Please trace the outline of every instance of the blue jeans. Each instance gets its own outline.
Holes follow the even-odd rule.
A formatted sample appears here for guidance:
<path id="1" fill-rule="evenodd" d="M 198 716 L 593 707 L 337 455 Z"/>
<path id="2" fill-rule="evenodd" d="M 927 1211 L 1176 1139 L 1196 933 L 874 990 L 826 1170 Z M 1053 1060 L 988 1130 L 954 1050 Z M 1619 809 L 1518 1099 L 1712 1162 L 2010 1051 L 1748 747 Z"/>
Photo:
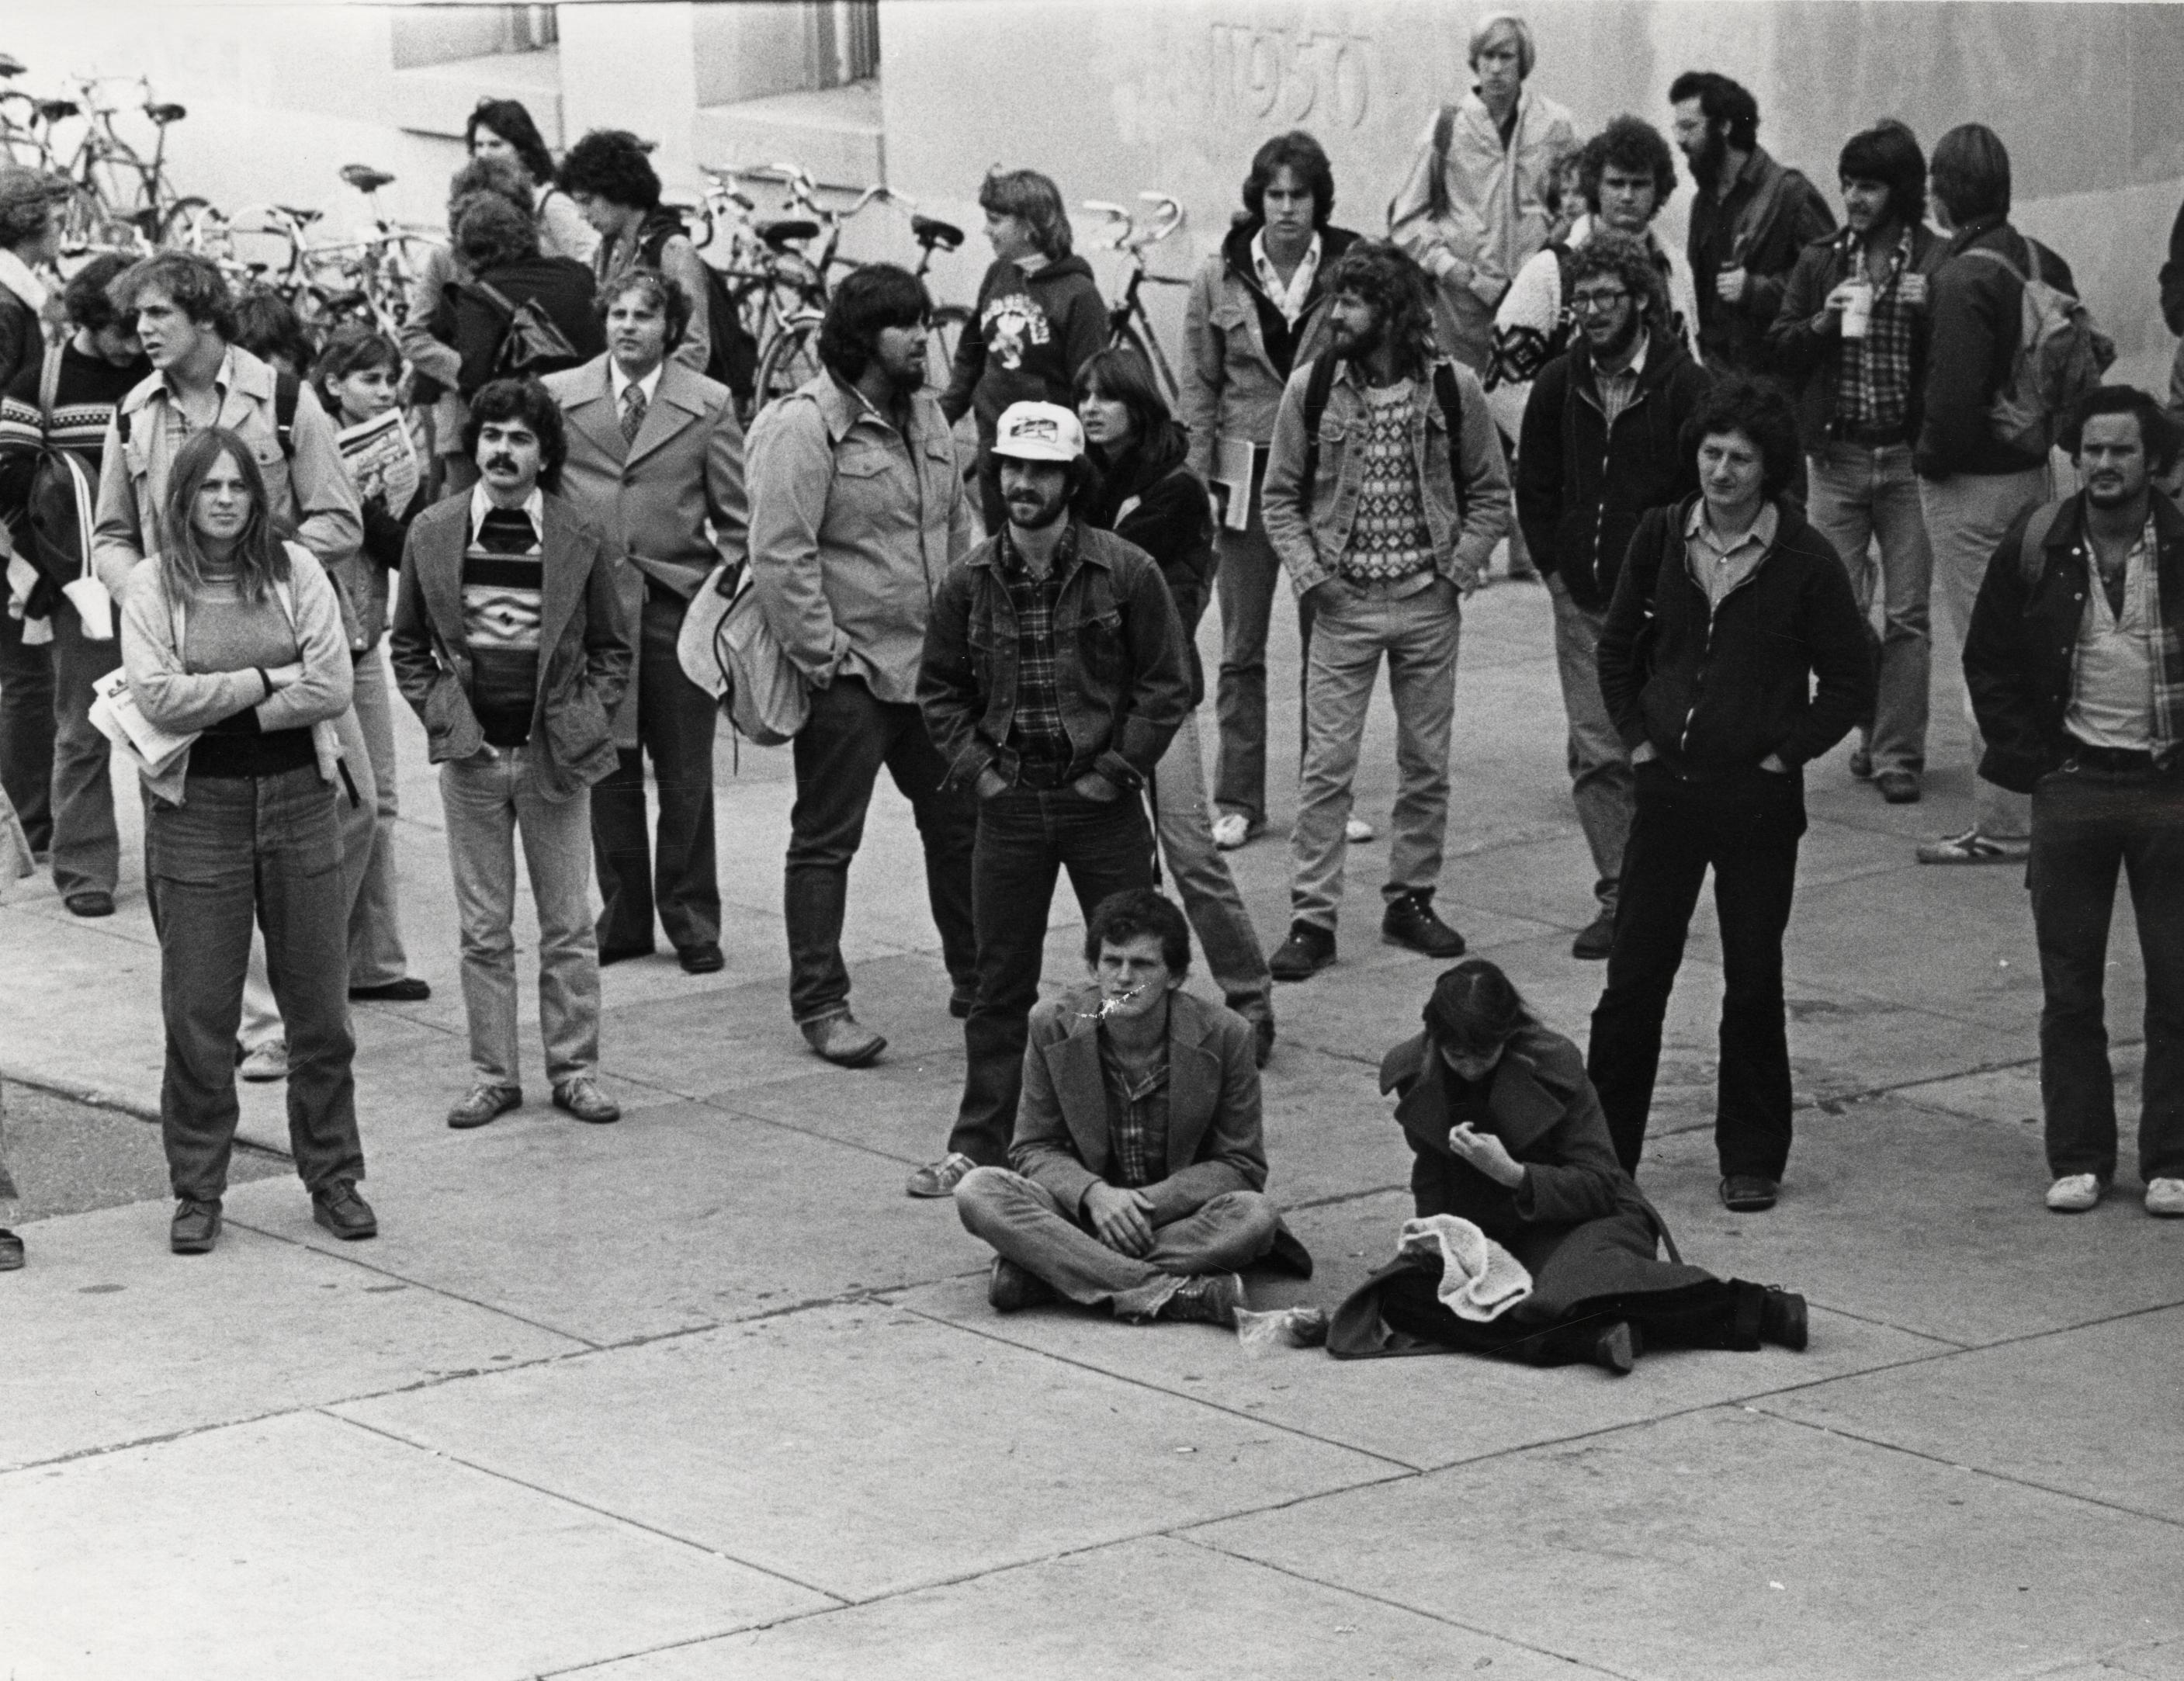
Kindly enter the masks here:
<path id="1" fill-rule="evenodd" d="M 976 982 L 977 953 L 972 903 L 972 860 L 977 827 L 976 808 L 968 793 L 943 786 L 947 767 L 928 735 L 916 704 L 880 702 L 862 677 L 838 673 L 827 687 L 812 692 L 811 717 L 793 741 L 796 790 L 784 875 L 784 914 L 791 965 L 789 991 L 793 1018 L 801 1025 L 846 1010 L 851 983 L 840 949 L 850 866 L 859 848 L 877 778 L 883 765 L 912 808 L 922 845 L 928 902 L 951 981 L 967 992 Z"/>
<path id="2" fill-rule="evenodd" d="M 1867 623 L 1876 590 L 1883 601 L 1884 628 L 1875 641 L 1879 682 L 1875 712 L 1864 728 L 1875 771 L 1922 771 L 1929 711 L 1930 654 L 1930 603 L 1934 561 L 1908 444 L 1873 448 L 1836 442 L 1809 459 L 1809 520 L 1840 554 L 1849 575 L 1863 622 Z M 1880 554 L 1877 565 L 1870 551 L 1877 537 Z"/>
<path id="3" fill-rule="evenodd" d="M 1223 525 L 1214 534 L 1217 565 L 1214 578 L 1223 639 L 1216 695 L 1217 735 L 1214 798 L 1220 815 L 1241 815 L 1255 827 L 1266 819 L 1267 648 L 1273 599 L 1284 588 L 1282 566 L 1265 532 L 1262 513 L 1262 487 L 1266 454 L 1260 451 L 1255 463 L 1247 526 L 1240 532 Z M 1298 602 L 1301 643 L 1308 654 L 1312 615 L 1308 597 Z M 1300 656 L 1300 687 L 1303 684 L 1305 660 Z"/>
<path id="4" fill-rule="evenodd" d="M 291 1148 L 300 1177 L 310 1190 L 365 1176 L 354 1098 L 352 1038 L 347 999 L 347 905 L 335 791 L 311 766 L 261 778 L 189 777 L 181 805 L 147 794 L 146 853 L 162 962 L 162 999 L 166 1044 L 160 1115 L 172 1188 L 176 1197 L 210 1201 L 223 1195 L 237 1116 L 235 1046 L 254 921 L 264 932 L 269 978 L 287 1029 L 289 1066 L 287 1095 Z"/>
<path id="5" fill-rule="evenodd" d="M 1156 1228 L 1154 1247 L 1140 1260 L 1107 1247 L 1089 1229 L 1078 1210 L 1065 1209 L 1051 1192 L 1032 1179 L 1004 1168 L 986 1166 L 965 1176 L 955 1192 L 956 1207 L 966 1229 L 1079 1305 L 1110 1307 L 1118 1317 L 1151 1319 L 1189 1276 L 1237 1272 L 1265 1256 L 1274 1244 L 1280 1217 L 1273 1202 L 1258 1192 L 1242 1190 L 1217 1193 L 1184 1216 Z"/>
<path id="6" fill-rule="evenodd" d="M 986 1166 L 1005 1163 L 1014 1131 L 1031 1007 L 1037 999 L 1050 907 L 1058 876 L 1066 868 L 1084 916 L 1113 892 L 1152 886 L 1152 839 L 1141 800 L 1133 793 L 1106 803 L 1088 799 L 1067 788 L 1048 790 L 1013 788 L 982 803 L 972 869 L 978 955 L 978 994 L 965 1027 L 967 1083 L 947 1149 Z"/>
<path id="7" fill-rule="evenodd" d="M 1156 829 L 1167 871 L 1196 934 L 1207 971 L 1230 1009 L 1255 1023 L 1271 1020 L 1273 982 L 1261 942 L 1226 860 L 1212 839 L 1196 712 L 1189 713 L 1156 767 L 1153 787 Z"/>
<path id="8" fill-rule="evenodd" d="M 2090 1173 L 2111 1180 L 2118 1161 L 2118 1128 L 2104 1012 L 2104 974 L 2119 870 L 2127 877 L 2145 969 L 2144 1062 L 2137 1154 L 2142 1180 L 2184 1177 L 2184 774 L 2114 773 L 2069 768 L 2042 777 L 2031 796 L 2031 847 L 2028 878 L 2044 993 L 2040 1027 L 2041 1077 L 2047 1155 L 2053 1176 Z"/>

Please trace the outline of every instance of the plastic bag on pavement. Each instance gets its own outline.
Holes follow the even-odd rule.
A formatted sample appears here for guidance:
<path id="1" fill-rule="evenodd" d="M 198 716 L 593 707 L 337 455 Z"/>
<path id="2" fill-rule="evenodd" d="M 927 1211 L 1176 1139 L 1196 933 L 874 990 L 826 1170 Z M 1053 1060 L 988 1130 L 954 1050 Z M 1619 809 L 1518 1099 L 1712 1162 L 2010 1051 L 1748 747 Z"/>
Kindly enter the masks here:
<path id="1" fill-rule="evenodd" d="M 1327 1338 L 1329 1321 L 1323 1311 L 1316 1307 L 1299 1306 L 1262 1313 L 1240 1308 L 1236 1313 L 1236 1328 L 1240 1344 L 1247 1358 L 1262 1359 L 1279 1350 L 1307 1348 L 1322 1345 Z"/>

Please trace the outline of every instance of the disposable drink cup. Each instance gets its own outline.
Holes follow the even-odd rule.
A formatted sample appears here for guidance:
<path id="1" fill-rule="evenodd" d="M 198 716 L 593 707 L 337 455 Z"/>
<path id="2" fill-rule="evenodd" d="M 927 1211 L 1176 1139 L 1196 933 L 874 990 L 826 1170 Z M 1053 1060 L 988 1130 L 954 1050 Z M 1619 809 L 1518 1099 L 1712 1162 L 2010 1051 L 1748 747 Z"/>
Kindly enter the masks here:
<path id="1" fill-rule="evenodd" d="M 1861 340 L 1867 336 L 1874 297 L 1873 288 L 1869 283 L 1855 283 L 1850 287 L 1849 295 L 1841 315 L 1841 336 L 1847 340 Z"/>

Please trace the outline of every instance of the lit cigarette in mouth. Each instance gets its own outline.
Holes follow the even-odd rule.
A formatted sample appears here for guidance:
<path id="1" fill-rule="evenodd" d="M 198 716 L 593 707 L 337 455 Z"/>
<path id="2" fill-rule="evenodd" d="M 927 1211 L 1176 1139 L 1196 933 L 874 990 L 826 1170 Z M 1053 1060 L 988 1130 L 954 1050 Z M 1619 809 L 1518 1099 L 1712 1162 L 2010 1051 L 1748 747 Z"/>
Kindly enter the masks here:
<path id="1" fill-rule="evenodd" d="M 1145 985 L 1141 983 L 1117 996 L 1102 999 L 1096 1011 L 1089 1013 L 1091 1019 L 1102 1020 L 1128 1004 L 1146 989 Z"/>

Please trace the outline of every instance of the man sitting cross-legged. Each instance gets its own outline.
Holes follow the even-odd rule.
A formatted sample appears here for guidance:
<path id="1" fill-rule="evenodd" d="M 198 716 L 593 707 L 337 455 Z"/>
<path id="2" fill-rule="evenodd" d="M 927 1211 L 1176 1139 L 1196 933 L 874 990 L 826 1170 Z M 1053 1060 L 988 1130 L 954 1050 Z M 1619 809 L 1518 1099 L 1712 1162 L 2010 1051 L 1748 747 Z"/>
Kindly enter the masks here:
<path id="1" fill-rule="evenodd" d="M 1011 1168 L 980 1167 L 964 1177 L 954 1194 L 965 1227 L 996 1249 L 989 1300 L 1005 1313 L 1061 1297 L 1085 1306 L 1109 1305 L 1118 1317 L 1232 1323 L 1245 1296 L 1237 1270 L 1268 1256 L 1306 1277 L 1312 1263 L 1262 1190 L 1267 1177 L 1253 1028 L 1239 1016 L 1180 990 L 1190 964 L 1190 934 L 1183 912 L 1152 889 L 1128 889 L 1101 900 L 1087 927 L 1085 955 L 1094 982 L 1041 1003 L 1032 1011 Z"/>

